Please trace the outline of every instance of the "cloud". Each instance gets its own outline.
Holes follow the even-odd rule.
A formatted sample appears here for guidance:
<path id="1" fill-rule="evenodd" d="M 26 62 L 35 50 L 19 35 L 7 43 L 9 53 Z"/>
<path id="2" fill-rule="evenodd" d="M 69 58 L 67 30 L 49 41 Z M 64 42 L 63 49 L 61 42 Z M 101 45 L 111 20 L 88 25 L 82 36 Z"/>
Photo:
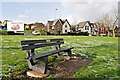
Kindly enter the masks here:
<path id="1" fill-rule="evenodd" d="M 19 17 L 17 18 L 22 19 L 28 19 L 30 17 L 22 14 L 21 14 L 17 16 Z"/>
<path id="2" fill-rule="evenodd" d="M 26 10 L 25 11 L 23 14 L 19 14 L 18 17 L 20 19 L 28 19 L 31 18 L 27 15 L 30 14 L 34 11 L 33 10 L 31 7 L 30 9 Z"/>
<path id="3" fill-rule="evenodd" d="M 25 13 L 26 15 L 32 13 L 33 11 L 33 9 L 31 8 L 25 11 Z"/>
<path id="4" fill-rule="evenodd" d="M 71 20 L 72 23 L 77 22 L 77 23 L 81 21 L 89 20 L 93 22 L 99 21 L 97 20 L 104 15 L 106 13 L 110 12 L 115 8 L 117 8 L 118 4 L 118 0 L 101 0 L 103 1 L 97 0 L 79 0 L 78 2 L 74 0 L 69 0 L 69 2 L 65 0 L 61 0 L 61 3 L 64 8 L 68 10 L 73 12 L 75 14 L 73 15 L 71 14 L 74 21 L 73 22 L 71 18 Z M 71 17 L 68 15 L 69 20 Z"/>

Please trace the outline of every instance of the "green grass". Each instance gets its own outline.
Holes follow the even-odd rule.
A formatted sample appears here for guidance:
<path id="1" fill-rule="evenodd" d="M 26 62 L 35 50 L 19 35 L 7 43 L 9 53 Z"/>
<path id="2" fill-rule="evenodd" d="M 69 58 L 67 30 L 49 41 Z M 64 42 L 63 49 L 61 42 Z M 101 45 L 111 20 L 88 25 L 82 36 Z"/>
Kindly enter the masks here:
<path id="1" fill-rule="evenodd" d="M 38 36 L 28 36 L 16 35 L 11 36 L 7 35 L 8 36 L 3 36 L 1 37 L 2 49 L 2 53 L 1 52 L 0 54 L 2 54 L 2 71 L 4 77 L 7 76 L 14 76 L 19 75 L 19 77 L 23 77 L 21 75 L 21 73 L 28 69 L 27 61 L 23 58 L 26 57 L 26 51 L 22 51 L 21 48 L 20 41 L 25 40 L 35 40 L 46 39 L 63 38 L 65 42 L 65 44 L 61 45 L 61 47 L 65 47 L 69 46 L 70 47 L 74 47 L 74 49 L 72 51 L 73 54 L 79 55 L 92 58 L 93 60 L 94 61 L 90 64 L 79 69 L 78 70 L 73 76 L 73 78 L 113 78 L 118 78 L 118 39 L 116 36 L 115 38 L 111 37 L 97 37 L 79 36 Z M 36 50 L 35 52 L 38 53 L 49 51 L 54 49 L 54 47 L 44 47 L 46 48 L 41 48 Z M 53 58 L 51 55 L 49 58 L 49 63 Z M 57 62 L 60 60 L 58 59 L 59 60 L 55 62 Z"/>
<path id="2" fill-rule="evenodd" d="M 30 30 L 25 30 L 24 33 L 32 33 L 34 31 Z"/>

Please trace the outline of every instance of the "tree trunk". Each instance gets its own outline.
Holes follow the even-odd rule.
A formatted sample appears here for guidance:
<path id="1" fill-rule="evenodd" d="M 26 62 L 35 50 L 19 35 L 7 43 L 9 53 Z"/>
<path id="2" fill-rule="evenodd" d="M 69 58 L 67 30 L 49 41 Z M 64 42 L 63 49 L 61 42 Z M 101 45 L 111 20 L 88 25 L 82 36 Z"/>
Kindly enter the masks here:
<path id="1" fill-rule="evenodd" d="M 108 38 L 109 36 L 109 28 L 107 28 L 108 32 Z"/>
<path id="2" fill-rule="evenodd" d="M 108 31 L 108 38 L 109 36 L 109 29 Z"/>
<path id="3" fill-rule="evenodd" d="M 113 37 L 115 37 L 115 31 L 113 27 Z"/>

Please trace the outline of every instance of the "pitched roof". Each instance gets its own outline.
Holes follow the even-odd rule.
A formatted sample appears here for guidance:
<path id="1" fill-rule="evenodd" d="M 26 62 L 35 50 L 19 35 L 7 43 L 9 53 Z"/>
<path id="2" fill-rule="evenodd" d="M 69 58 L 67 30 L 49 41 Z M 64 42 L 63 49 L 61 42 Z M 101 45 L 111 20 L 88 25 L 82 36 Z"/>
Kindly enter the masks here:
<path id="1" fill-rule="evenodd" d="M 70 27 L 71 27 L 71 26 L 67 19 L 66 19 L 64 20 L 63 21 L 63 25 L 66 21 L 68 23 Z"/>
<path id="2" fill-rule="evenodd" d="M 3 20 L 7 22 L 11 22 L 13 21 L 7 20 Z"/>
<path id="3" fill-rule="evenodd" d="M 58 20 L 59 19 L 55 19 L 52 24 L 54 26 Z"/>
<path id="4" fill-rule="evenodd" d="M 48 25 L 51 26 L 53 22 L 54 21 L 48 21 Z"/>
<path id="5" fill-rule="evenodd" d="M 53 21 L 48 21 L 49 26 L 52 26 L 50 25 L 54 26 L 58 20 L 59 20 L 62 25 L 67 21 L 69 25 L 70 25 L 67 19 L 63 20 L 59 18 L 60 19 L 56 19 Z"/>
<path id="6" fill-rule="evenodd" d="M 90 27 L 92 24 L 94 28 L 94 23 L 89 23 Z"/>
<path id="7" fill-rule="evenodd" d="M 82 27 L 86 24 L 86 20 L 85 22 L 79 22 L 78 24 L 80 28 L 84 28 Z"/>

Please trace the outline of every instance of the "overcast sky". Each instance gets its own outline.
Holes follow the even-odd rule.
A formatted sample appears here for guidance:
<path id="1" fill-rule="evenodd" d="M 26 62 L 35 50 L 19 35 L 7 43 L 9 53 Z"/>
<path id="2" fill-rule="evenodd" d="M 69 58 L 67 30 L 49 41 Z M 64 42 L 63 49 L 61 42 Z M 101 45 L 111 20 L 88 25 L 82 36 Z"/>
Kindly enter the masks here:
<path id="1" fill-rule="evenodd" d="M 54 20 L 56 18 L 69 19 L 67 20 L 71 23 L 69 24 L 78 24 L 78 22 L 86 21 L 87 20 L 91 20 L 89 21 L 94 22 L 98 21 L 99 18 L 105 14 L 105 13 L 110 12 L 114 9 L 117 9 L 118 7 L 118 1 L 120 0 L 51 0 L 53 1 L 49 0 L 19 0 L 21 1 L 15 0 L 2 0 L 2 6 L 0 2 L 0 11 L 2 7 L 2 10 L 0 14 L 0 18 L 2 14 L 2 19 L 0 19 L 0 20 L 4 21 L 5 20 L 20 21 L 24 21 L 24 23 L 28 23 L 43 22 L 45 25 L 48 19 L 49 20 Z"/>

